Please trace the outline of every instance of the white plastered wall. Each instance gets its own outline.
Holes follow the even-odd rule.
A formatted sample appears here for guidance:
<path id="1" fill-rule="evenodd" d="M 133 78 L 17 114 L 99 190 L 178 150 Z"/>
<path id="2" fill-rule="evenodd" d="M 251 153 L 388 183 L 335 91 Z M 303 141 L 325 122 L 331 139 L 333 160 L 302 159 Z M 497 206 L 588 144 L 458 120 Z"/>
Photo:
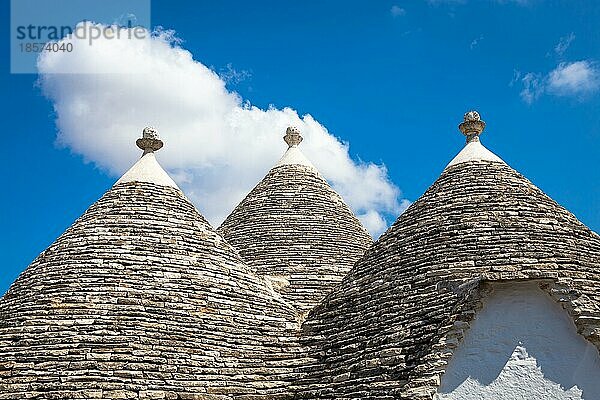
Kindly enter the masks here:
<path id="1" fill-rule="evenodd" d="M 577 333 L 574 323 L 568 314 L 534 282 L 497 284 L 490 296 L 486 298 L 483 308 L 477 314 L 459 347 L 455 351 L 443 376 L 436 400 L 477 400 L 481 399 L 506 400 L 534 399 L 539 400 L 600 400 L 600 357 L 596 348 Z"/>

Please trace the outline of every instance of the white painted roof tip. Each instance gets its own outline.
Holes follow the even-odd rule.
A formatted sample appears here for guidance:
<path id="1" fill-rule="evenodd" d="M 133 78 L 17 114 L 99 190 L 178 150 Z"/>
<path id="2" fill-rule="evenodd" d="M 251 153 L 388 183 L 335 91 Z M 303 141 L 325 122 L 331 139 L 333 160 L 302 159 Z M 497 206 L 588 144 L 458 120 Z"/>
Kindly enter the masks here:
<path id="1" fill-rule="evenodd" d="M 160 165 L 156 159 L 154 152 L 163 147 L 163 142 L 159 139 L 157 131 L 153 128 L 147 127 L 143 131 L 142 138 L 136 140 L 137 146 L 144 151 L 142 156 L 115 184 L 131 182 L 144 182 L 151 183 L 163 186 L 167 186 L 179 189 L 177 185 L 164 169 Z"/>
<path id="2" fill-rule="evenodd" d="M 286 165 L 300 165 L 312 168 L 316 171 L 316 169 L 312 163 L 308 159 L 297 146 L 293 146 L 288 148 L 288 149 L 277 163 L 275 167 Z"/>
<path id="3" fill-rule="evenodd" d="M 503 160 L 482 145 L 479 137 L 485 129 L 486 123 L 481 118 L 480 114 L 477 111 L 473 110 L 464 114 L 463 121 L 459 126 L 459 129 L 466 137 L 467 144 L 459 153 L 446 167 L 447 168 L 451 166 L 470 161 L 485 161 L 498 162 L 506 164 Z"/>
<path id="4" fill-rule="evenodd" d="M 288 145 L 288 149 L 274 167 L 285 165 L 300 165 L 312 168 L 317 171 L 313 164 L 306 158 L 298 146 L 302 142 L 303 138 L 300 133 L 299 129 L 295 127 L 287 127 L 285 137 L 284 135 L 284 140 Z"/>
<path id="5" fill-rule="evenodd" d="M 446 167 L 447 168 L 462 163 L 472 161 L 484 161 L 497 162 L 501 163 L 506 164 L 502 159 L 482 145 L 479 140 L 474 140 L 466 144 L 466 145 L 454 158 Z"/>
<path id="6" fill-rule="evenodd" d="M 177 185 L 164 169 L 160 165 L 156 159 L 155 155 L 152 151 L 143 155 L 119 180 L 114 184 L 116 185 L 121 183 L 134 182 L 144 182 L 151 183 L 163 186 L 167 186 L 179 189 Z"/>

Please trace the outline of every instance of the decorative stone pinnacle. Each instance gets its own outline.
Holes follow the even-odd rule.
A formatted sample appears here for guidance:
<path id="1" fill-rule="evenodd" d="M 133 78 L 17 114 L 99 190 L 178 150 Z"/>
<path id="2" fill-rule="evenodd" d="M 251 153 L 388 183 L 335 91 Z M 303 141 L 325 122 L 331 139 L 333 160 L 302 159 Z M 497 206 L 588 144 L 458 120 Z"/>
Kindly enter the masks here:
<path id="1" fill-rule="evenodd" d="M 300 133 L 299 129 L 295 127 L 288 127 L 285 134 L 284 139 L 290 148 L 291 147 L 299 145 L 302 142 L 303 138 Z"/>
<path id="2" fill-rule="evenodd" d="M 164 142 L 160 140 L 156 129 L 151 127 L 145 127 L 142 133 L 142 138 L 136 139 L 136 144 L 139 148 L 143 150 L 145 154 L 156 151 L 163 147 Z"/>
<path id="3" fill-rule="evenodd" d="M 474 141 L 479 141 L 479 136 L 484 130 L 486 125 L 484 121 L 481 119 L 480 115 L 477 111 L 473 110 L 464 114 L 463 122 L 459 125 L 459 129 L 467 138 L 467 143 Z"/>

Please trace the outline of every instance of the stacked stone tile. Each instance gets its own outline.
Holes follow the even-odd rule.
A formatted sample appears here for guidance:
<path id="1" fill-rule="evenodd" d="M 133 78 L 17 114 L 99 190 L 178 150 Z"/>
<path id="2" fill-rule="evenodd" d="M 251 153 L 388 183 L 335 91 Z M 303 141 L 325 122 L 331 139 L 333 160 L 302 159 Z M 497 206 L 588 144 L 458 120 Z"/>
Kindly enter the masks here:
<path id="1" fill-rule="evenodd" d="M 153 151 L 163 145 L 152 130 L 146 130 L 144 137 L 138 142 L 146 153 L 134 167 L 28 267 L 0 301 L 0 399 L 68 399 L 72 398 L 135 399 L 232 399 L 283 398 L 293 375 L 294 359 L 300 359 L 292 339 L 297 328 L 296 313 L 268 288 L 209 225 L 155 161 Z"/>
<path id="2" fill-rule="evenodd" d="M 470 142 L 420 199 L 414 203 L 368 251 L 339 286 L 312 311 L 303 326 L 305 343 L 316 361 L 303 370 L 308 374 L 302 379 L 297 399 L 433 399 L 448 361 L 478 309 L 492 282 L 534 280 L 566 309 L 573 319 L 580 334 L 600 348 L 600 238 L 530 182 L 481 145 L 478 138 L 484 126 L 477 113 L 468 113 L 461 128 Z"/>
<path id="3" fill-rule="evenodd" d="M 467 136 L 467 145 L 449 164 L 438 179 L 361 258 L 371 239 L 348 208 L 299 150 L 300 132 L 290 128 L 285 137 L 290 147 L 281 160 L 234 211 L 220 229 L 232 246 L 207 223 L 156 161 L 153 152 L 163 147 L 154 130 L 147 129 L 137 145 L 145 151 L 141 159 L 99 200 L 28 267 L 0 301 L 0 399 L 200 399 L 204 400 L 333 399 L 433 399 L 453 352 L 496 283 L 535 282 L 566 309 L 583 337 L 600 349 L 600 237 L 482 145 L 478 139 L 485 126 L 476 112 L 469 112 L 459 129 Z"/>
<path id="4" fill-rule="evenodd" d="M 235 209 L 218 230 L 230 244 L 235 247 L 246 262 L 257 270 L 258 274 L 266 277 L 285 300 L 302 312 L 306 312 L 316 305 L 344 276 L 372 242 L 371 237 L 342 199 L 297 148 L 302 139 L 297 128 L 288 128 L 284 138 L 290 147 L 278 163 Z"/>

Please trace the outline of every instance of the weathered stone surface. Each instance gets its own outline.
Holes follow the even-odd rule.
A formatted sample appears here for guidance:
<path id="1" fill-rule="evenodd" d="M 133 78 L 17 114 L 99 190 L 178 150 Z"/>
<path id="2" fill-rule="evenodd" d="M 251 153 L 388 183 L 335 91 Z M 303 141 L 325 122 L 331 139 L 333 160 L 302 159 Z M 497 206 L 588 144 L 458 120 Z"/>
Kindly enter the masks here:
<path id="1" fill-rule="evenodd" d="M 207 399 L 257 398 L 266 395 L 270 398 L 285 398 L 286 387 L 294 378 L 292 359 L 300 360 L 293 338 L 298 326 L 296 312 L 273 293 L 243 262 L 232 248 L 210 226 L 178 189 L 144 182 L 129 182 L 115 185 L 29 266 L 0 301 L 0 399 L 70 399 L 81 398 L 128 399 L 147 398 L 182 399 L 186 398 Z"/>
<path id="2" fill-rule="evenodd" d="M 243 259 L 261 275 L 268 279 L 277 292 L 301 312 L 306 312 L 316 305 L 344 276 L 372 243 L 371 237 L 342 199 L 313 167 L 295 164 L 285 164 L 274 167 L 234 210 L 218 230 L 230 244 L 238 250 Z"/>
<path id="3" fill-rule="evenodd" d="M 157 136 L 145 135 L 145 154 L 127 180 L 120 181 L 30 265 L 0 301 L 0 399 L 164 399 L 245 400 L 314 399 L 433 399 L 449 361 L 496 282 L 533 281 L 567 310 L 581 335 L 600 348 L 600 237 L 485 148 L 472 146 L 483 125 L 473 119 L 465 129 L 472 150 L 455 159 L 420 199 L 360 258 L 371 239 L 345 204 L 296 147 L 302 138 L 296 130 L 286 135 L 291 146 L 283 159 L 233 212 L 220 229 L 239 252 L 215 232 L 158 165 L 152 152 L 159 147 Z M 352 270 L 341 279 L 357 258 Z"/>
<path id="4" fill-rule="evenodd" d="M 419 200 L 415 202 L 367 252 L 338 287 L 313 310 L 304 324 L 304 342 L 315 362 L 302 368 L 307 375 L 298 384 L 297 398 L 310 399 L 389 399 L 393 398 L 430 399 L 434 396 L 448 361 L 480 305 L 480 298 L 486 293 L 486 281 L 541 280 L 543 289 L 567 309 L 581 334 L 596 346 L 600 346 L 600 238 L 526 179 L 502 162 L 472 161 L 450 166 Z"/>

